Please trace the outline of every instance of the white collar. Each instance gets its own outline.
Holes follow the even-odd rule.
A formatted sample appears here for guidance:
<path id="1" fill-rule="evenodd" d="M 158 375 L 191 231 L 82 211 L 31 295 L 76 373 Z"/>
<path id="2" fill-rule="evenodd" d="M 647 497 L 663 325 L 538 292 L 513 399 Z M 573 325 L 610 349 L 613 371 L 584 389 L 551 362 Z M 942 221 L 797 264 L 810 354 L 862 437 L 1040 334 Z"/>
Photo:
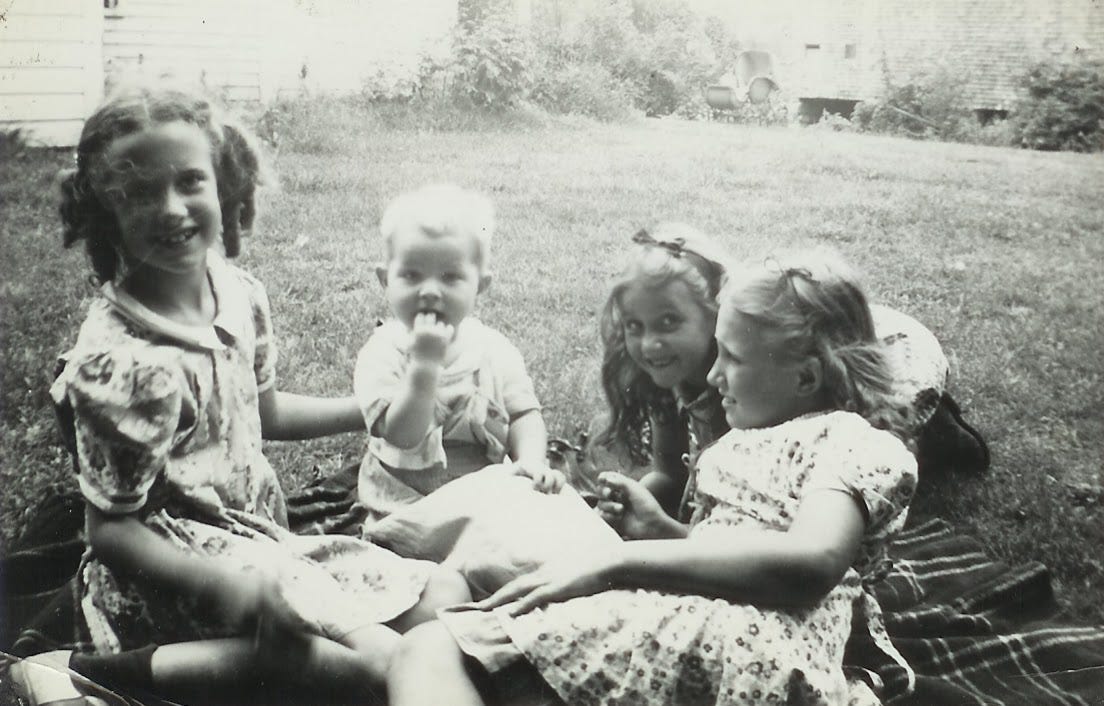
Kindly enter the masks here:
<path id="1" fill-rule="evenodd" d="M 110 282 L 101 285 L 100 292 L 116 311 L 125 317 L 151 331 L 190 346 L 211 350 L 221 350 L 227 347 L 219 331 L 234 339 L 240 338 L 244 332 L 243 327 L 249 316 L 243 317 L 241 307 L 249 302 L 247 294 L 233 276 L 230 267 L 217 251 L 209 250 L 207 256 L 207 276 L 211 284 L 217 307 L 215 319 L 210 325 L 191 325 L 179 323 L 151 310 L 128 293 Z"/>

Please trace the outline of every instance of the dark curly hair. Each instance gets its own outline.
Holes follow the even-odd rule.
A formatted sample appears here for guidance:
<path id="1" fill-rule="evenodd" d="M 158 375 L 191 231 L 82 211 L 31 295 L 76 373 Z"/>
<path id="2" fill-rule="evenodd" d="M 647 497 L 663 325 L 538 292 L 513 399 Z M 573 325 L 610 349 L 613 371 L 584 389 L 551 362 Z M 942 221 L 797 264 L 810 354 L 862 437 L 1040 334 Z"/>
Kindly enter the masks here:
<path id="1" fill-rule="evenodd" d="M 603 346 L 601 381 L 609 408 L 607 427 L 596 437 L 596 442 L 608 446 L 619 445 L 628 450 L 633 463 L 643 465 L 651 460 L 651 419 L 669 421 L 678 416 L 673 391 L 659 388 L 647 373 L 634 362 L 628 354 L 620 308 L 620 299 L 625 289 L 634 282 L 643 282 L 649 287 L 660 288 L 675 280 L 685 282 L 701 307 L 715 319 L 718 309 L 717 296 L 725 278 L 725 256 L 708 236 L 687 225 L 679 223 L 663 223 L 643 233 L 648 242 L 636 238 L 629 265 L 611 289 L 600 315 L 600 333 Z"/>
<path id="2" fill-rule="evenodd" d="M 255 215 L 255 189 L 267 181 L 267 171 L 253 136 L 243 127 L 225 116 L 221 110 L 200 92 L 188 88 L 157 85 L 134 85 L 121 88 L 108 98 L 85 122 L 77 148 L 75 169 L 66 170 L 60 177 L 61 202 L 59 210 L 63 224 L 63 241 L 66 248 L 83 239 L 97 281 L 109 282 L 115 279 L 119 260 L 115 248 L 121 237 L 115 216 L 100 194 L 106 175 L 103 154 L 114 140 L 160 124 L 181 121 L 198 126 L 209 138 L 222 216 L 222 238 L 227 257 L 234 257 L 239 253 L 241 237 L 251 229 Z"/>

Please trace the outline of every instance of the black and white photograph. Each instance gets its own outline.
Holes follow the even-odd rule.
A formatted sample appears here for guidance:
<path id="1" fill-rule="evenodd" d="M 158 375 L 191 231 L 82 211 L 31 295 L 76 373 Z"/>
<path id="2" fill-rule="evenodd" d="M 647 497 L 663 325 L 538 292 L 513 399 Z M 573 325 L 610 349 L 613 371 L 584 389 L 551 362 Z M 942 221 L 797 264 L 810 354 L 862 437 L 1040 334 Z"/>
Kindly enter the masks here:
<path id="1" fill-rule="evenodd" d="M 1104 706 L 1104 16 L 1101 0 L 0 0 L 0 706 L 616 706 L 873 705 Z"/>

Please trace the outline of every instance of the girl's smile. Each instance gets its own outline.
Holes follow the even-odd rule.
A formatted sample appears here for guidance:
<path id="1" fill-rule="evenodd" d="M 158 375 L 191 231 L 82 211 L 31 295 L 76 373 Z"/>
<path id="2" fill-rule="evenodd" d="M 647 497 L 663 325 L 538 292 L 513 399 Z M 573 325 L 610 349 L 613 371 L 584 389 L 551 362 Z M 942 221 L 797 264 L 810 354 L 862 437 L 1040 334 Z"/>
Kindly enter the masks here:
<path id="1" fill-rule="evenodd" d="M 625 287 L 619 301 L 627 351 L 631 359 L 650 376 L 657 386 L 668 390 L 686 384 L 703 386 L 712 351 L 714 321 L 711 313 L 700 307 L 686 282 L 674 280 L 660 287 L 644 282 L 634 282 Z"/>
<path id="2" fill-rule="evenodd" d="M 103 195 L 119 224 L 121 252 L 133 275 L 193 274 L 205 271 L 207 250 L 218 240 L 221 228 L 221 209 L 208 137 L 199 127 L 182 121 L 159 124 L 117 139 L 105 150 L 104 159 L 108 173 Z"/>

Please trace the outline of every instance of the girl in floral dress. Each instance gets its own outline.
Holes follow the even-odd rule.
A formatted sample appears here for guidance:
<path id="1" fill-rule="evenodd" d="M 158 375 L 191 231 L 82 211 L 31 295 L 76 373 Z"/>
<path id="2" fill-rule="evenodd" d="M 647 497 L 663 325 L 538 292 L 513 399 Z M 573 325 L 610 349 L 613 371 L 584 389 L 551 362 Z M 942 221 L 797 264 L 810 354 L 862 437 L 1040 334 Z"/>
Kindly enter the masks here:
<path id="1" fill-rule="evenodd" d="M 388 685 L 393 704 L 482 703 L 479 675 L 505 673 L 525 664 L 567 704 L 879 703 L 871 686 L 843 674 L 843 648 L 852 631 L 861 631 L 908 670 L 884 633 L 877 604 L 863 586 L 881 570 L 887 541 L 903 523 L 916 480 L 914 457 L 901 439 L 909 423 L 893 405 L 891 378 L 864 294 L 846 267 L 822 256 L 805 256 L 785 264 L 764 265 L 735 273 L 721 295 L 716 328 L 717 355 L 706 379 L 719 390 L 730 430 L 699 456 L 692 519 L 682 538 L 635 541 L 540 568 L 469 608 L 442 611 L 440 622 L 419 626 L 403 639 Z"/>
<path id="2" fill-rule="evenodd" d="M 276 390 L 276 349 L 264 286 L 216 252 L 220 242 L 231 257 L 253 220 L 254 191 L 263 174 L 250 138 L 201 96 L 164 87 L 138 87 L 114 95 L 84 124 L 76 168 L 64 179 L 62 212 L 68 245 L 84 239 L 100 289 L 51 394 L 74 411 L 80 487 L 87 501 L 87 551 L 78 573 L 80 618 L 94 653 L 70 656 L 69 667 L 98 681 L 144 689 L 173 700 L 211 702 L 240 692 L 356 701 L 377 699 L 399 631 L 431 616 L 438 606 L 470 599 L 461 579 L 428 563 L 407 560 L 350 537 L 296 536 L 287 531 L 284 494 L 261 450 L 261 438 L 305 438 L 364 428 L 356 400 L 306 397 Z"/>
<path id="3" fill-rule="evenodd" d="M 593 447 L 622 450 L 619 461 L 650 468 L 639 482 L 617 470 L 600 473 L 595 480 L 601 515 L 627 539 L 680 536 L 692 514 L 695 482 L 694 463 L 700 451 L 729 430 L 719 392 L 705 381 L 717 354 L 713 334 L 718 304 L 716 298 L 725 276 L 727 258 L 710 237 L 683 223 L 663 223 L 634 235 L 626 269 L 612 287 L 601 314 L 601 336 L 603 344 L 602 382 L 609 409 L 606 428 L 597 435 Z M 949 365 L 935 336 L 912 317 L 884 306 L 871 306 L 874 324 L 892 373 L 891 401 L 906 419 L 908 434 L 913 439 L 935 408 L 945 384 Z M 647 494 L 658 500 L 664 512 L 647 513 L 654 506 Z M 599 452 L 599 463 L 611 455 Z"/>

